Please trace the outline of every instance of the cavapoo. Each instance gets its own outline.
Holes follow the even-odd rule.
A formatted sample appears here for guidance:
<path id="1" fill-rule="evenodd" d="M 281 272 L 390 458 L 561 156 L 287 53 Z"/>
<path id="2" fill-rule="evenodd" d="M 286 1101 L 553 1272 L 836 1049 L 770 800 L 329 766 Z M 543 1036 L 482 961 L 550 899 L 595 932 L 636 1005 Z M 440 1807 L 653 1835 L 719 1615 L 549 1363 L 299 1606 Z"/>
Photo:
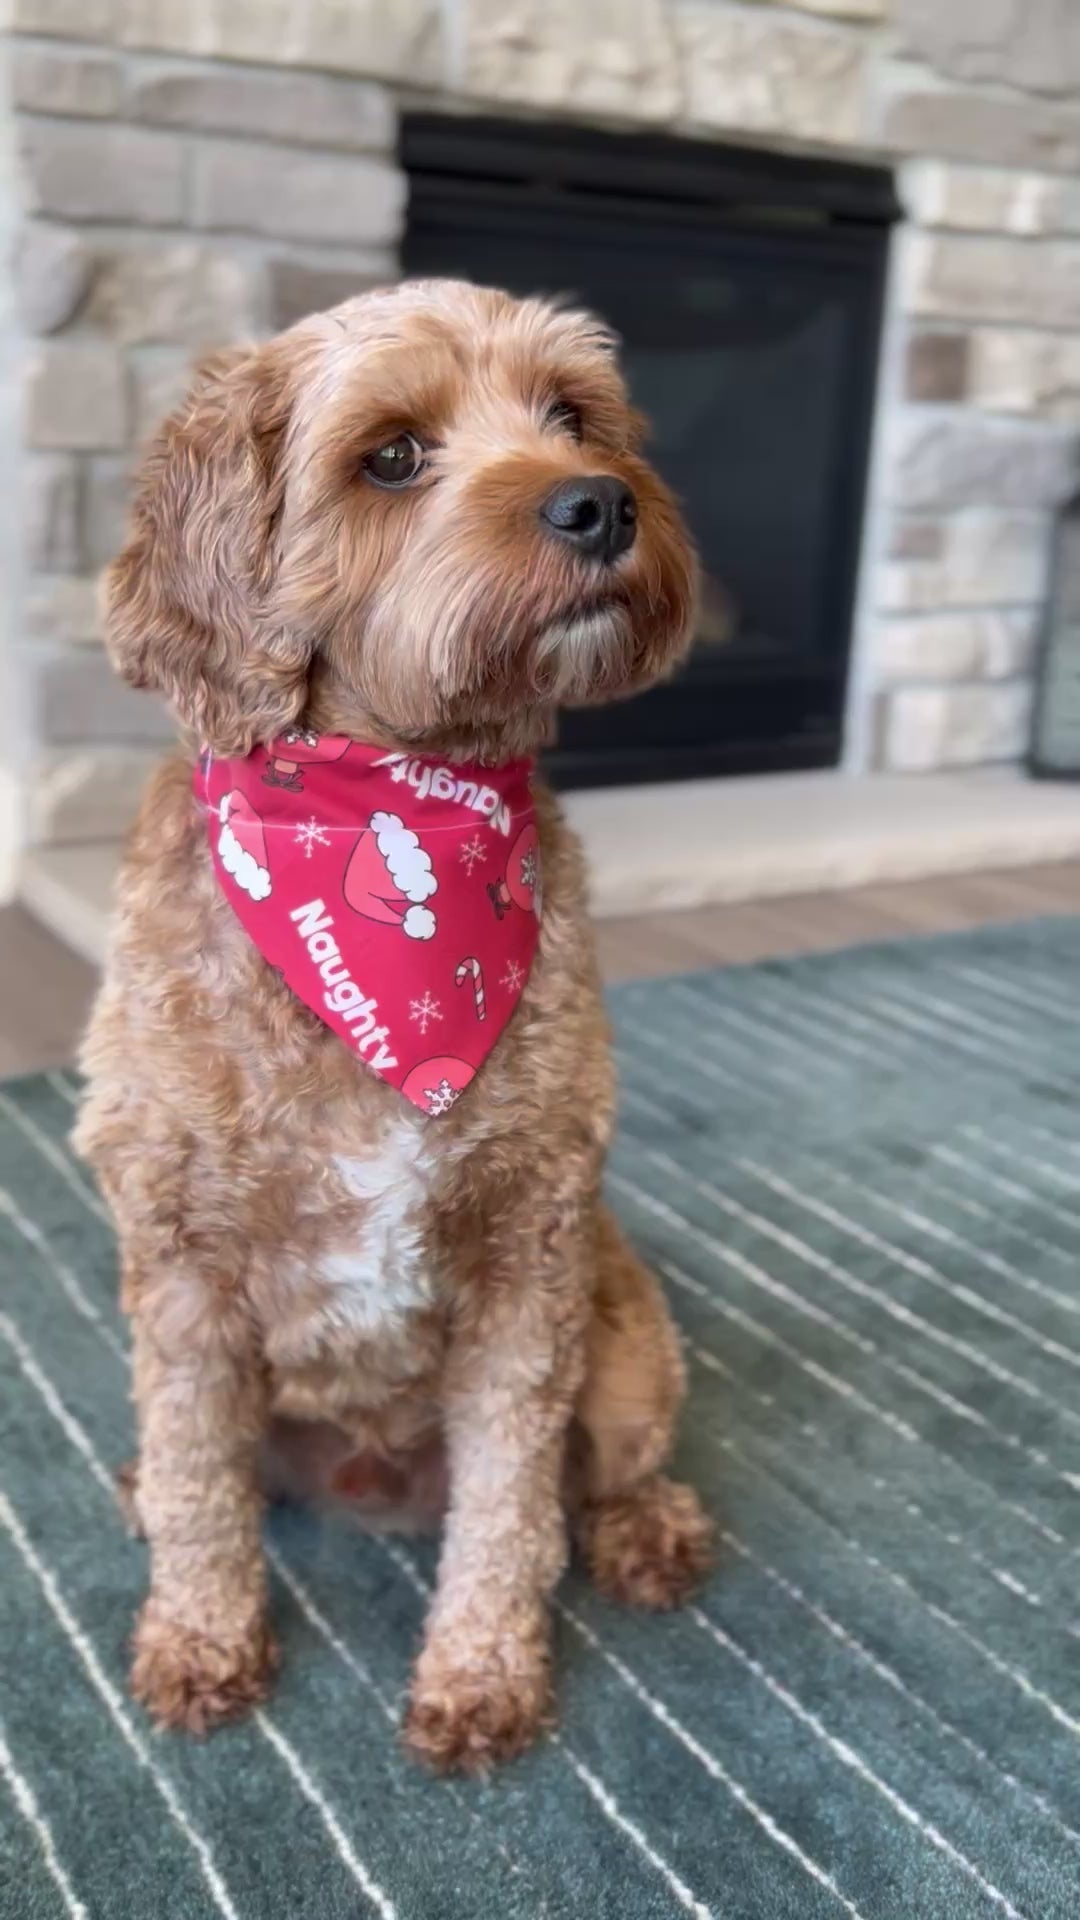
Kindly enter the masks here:
<path id="1" fill-rule="evenodd" d="M 137 481 L 130 540 L 105 577 L 107 645 L 122 676 L 168 697 L 190 745 L 151 781 L 124 860 L 107 970 L 83 1055 L 89 1085 L 76 1136 L 114 1212 L 133 1338 L 139 1449 L 128 1490 L 150 1550 L 150 1589 L 135 1630 L 132 1690 L 160 1723 L 200 1731 L 263 1698 L 276 1664 L 260 1535 L 262 1502 L 274 1485 L 384 1507 L 389 1499 L 443 1516 L 440 1573 L 407 1710 L 406 1741 L 433 1766 L 481 1769 L 522 1749 L 550 1712 L 548 1601 L 572 1537 L 604 1592 L 652 1608 L 677 1604 L 707 1567 L 710 1531 L 694 1493 L 663 1476 L 684 1384 L 679 1348 L 662 1295 L 600 1201 L 613 1113 L 613 1080 L 578 846 L 531 764 L 561 703 L 589 703 L 644 688 L 678 661 L 692 627 L 696 565 L 672 498 L 644 461 L 609 334 L 593 317 L 459 283 L 430 281 L 371 293 L 207 364 L 149 449 Z"/>

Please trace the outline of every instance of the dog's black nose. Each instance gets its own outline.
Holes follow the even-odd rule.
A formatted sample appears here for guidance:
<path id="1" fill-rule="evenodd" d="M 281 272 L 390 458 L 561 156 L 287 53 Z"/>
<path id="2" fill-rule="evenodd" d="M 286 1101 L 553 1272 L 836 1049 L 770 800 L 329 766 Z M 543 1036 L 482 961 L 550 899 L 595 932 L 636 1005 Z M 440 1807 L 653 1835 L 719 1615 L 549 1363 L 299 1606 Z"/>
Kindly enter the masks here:
<path id="1" fill-rule="evenodd" d="M 634 494 L 626 484 L 612 476 L 588 476 L 563 482 L 546 498 L 540 509 L 540 516 L 547 530 L 585 555 L 609 564 L 633 546 L 637 529 L 637 505 Z"/>

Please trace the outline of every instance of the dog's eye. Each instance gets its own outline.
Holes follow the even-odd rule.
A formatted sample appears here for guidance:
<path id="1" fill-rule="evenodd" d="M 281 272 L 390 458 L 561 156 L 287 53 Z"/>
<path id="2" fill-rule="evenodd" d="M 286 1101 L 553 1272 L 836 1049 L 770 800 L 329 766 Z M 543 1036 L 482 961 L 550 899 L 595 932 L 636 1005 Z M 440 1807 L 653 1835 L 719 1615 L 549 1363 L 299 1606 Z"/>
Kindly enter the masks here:
<path id="1" fill-rule="evenodd" d="M 414 480 L 420 472 L 424 463 L 423 449 L 412 434 L 404 432 L 363 458 L 363 467 L 368 476 L 378 485 L 391 488 L 404 486 Z"/>
<path id="2" fill-rule="evenodd" d="M 560 400 L 553 403 L 547 410 L 544 421 L 545 428 L 555 431 L 566 433 L 579 442 L 583 436 L 583 423 L 580 411 L 569 402 Z"/>

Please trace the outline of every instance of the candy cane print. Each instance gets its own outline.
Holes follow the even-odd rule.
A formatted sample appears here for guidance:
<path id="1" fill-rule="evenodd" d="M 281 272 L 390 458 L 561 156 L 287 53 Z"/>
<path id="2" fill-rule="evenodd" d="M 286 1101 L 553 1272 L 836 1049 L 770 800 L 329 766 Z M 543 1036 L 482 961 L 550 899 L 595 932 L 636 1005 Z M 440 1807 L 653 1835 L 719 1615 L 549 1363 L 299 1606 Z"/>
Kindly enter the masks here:
<path id="1" fill-rule="evenodd" d="M 486 1017 L 486 1004 L 482 969 L 479 960 L 473 955 L 462 960 L 456 969 L 455 980 L 458 987 L 462 986 L 467 978 L 471 976 L 473 982 L 476 1011 L 478 1019 L 482 1022 Z"/>

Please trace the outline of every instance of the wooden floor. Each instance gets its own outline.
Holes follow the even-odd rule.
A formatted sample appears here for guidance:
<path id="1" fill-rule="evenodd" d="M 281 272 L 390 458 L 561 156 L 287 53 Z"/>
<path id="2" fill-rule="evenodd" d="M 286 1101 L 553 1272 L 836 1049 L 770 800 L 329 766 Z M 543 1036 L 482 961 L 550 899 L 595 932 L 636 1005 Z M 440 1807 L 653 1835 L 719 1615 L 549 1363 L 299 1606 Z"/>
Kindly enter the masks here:
<path id="1" fill-rule="evenodd" d="M 596 929 L 606 979 L 639 978 L 983 925 L 1047 914 L 1080 914 L 1080 865 L 1068 864 L 866 888 L 841 894 L 816 894 L 675 913 L 602 921 Z M 41 929 L 21 907 L 0 909 L 0 1077 L 70 1062 L 91 1003 L 95 980 L 94 971 Z"/>
<path id="2" fill-rule="evenodd" d="M 648 977 L 721 965 L 745 964 L 768 958 L 963 929 L 1045 915 L 1080 914 L 1080 863 L 1067 864 L 869 887 L 842 893 L 818 893 L 648 917 L 604 920 L 597 927 L 601 963 L 608 979 Z"/>

